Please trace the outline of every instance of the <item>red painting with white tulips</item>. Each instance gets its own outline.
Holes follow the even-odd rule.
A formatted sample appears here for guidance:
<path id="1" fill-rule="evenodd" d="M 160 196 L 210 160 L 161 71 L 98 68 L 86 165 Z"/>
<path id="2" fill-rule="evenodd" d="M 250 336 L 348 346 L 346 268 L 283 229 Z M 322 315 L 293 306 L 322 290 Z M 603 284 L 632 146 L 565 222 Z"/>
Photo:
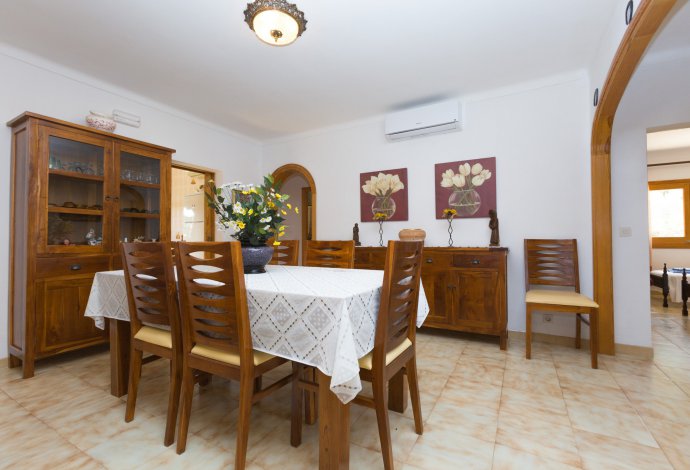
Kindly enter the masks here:
<path id="1" fill-rule="evenodd" d="M 444 210 L 455 210 L 454 217 L 459 218 L 489 218 L 489 210 L 496 209 L 496 161 L 495 157 L 436 164 L 435 171 L 436 219 L 447 219 Z"/>
<path id="2" fill-rule="evenodd" d="M 360 173 L 360 200 L 361 222 L 396 221 L 408 221 L 408 191 L 407 168 L 364 173 Z"/>

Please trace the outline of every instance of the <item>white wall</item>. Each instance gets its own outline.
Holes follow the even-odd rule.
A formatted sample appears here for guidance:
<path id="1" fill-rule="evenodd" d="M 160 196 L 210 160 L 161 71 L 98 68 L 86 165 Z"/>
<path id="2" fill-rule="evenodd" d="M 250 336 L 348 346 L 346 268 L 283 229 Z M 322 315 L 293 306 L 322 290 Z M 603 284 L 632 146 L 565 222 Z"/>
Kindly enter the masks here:
<path id="1" fill-rule="evenodd" d="M 108 85 L 12 48 L 0 43 L 0 121 L 6 122 L 25 111 L 31 111 L 80 124 L 91 109 L 108 111 L 120 109 L 142 116 L 142 126 L 138 129 L 121 125 L 115 133 L 176 149 L 175 160 L 201 165 L 218 170 L 218 179 L 253 181 L 258 181 L 261 149 L 257 142 L 222 129 L 123 90 Z M 4 208 L 5 219 L 0 228 L 0 259 L 8 261 L 9 233 L 10 175 L 10 153 L 11 131 L 5 127 L 0 132 L 0 159 L 2 166 L 0 173 L 0 207 Z M 8 292 L 8 269 L 6 261 L 0 269 L 0 292 Z M 0 357 L 7 357 L 7 330 L 3 325 L 0 330 Z M 7 324 L 7 301 L 0 302 L 0 325 Z"/>
<path id="2" fill-rule="evenodd" d="M 679 267 L 690 266 L 690 249 L 652 249 L 652 262 L 651 264 L 654 269 L 661 269 L 665 263 L 669 267 Z M 678 179 L 690 179 L 690 164 L 679 164 L 675 165 L 648 168 L 648 181 L 660 181 Z M 649 164 L 688 161 L 690 161 L 690 148 L 680 148 L 676 149 L 663 150 L 648 152 L 647 156 Z"/>
<path id="3" fill-rule="evenodd" d="M 589 163 L 589 84 L 584 74 L 580 73 L 548 83 L 533 84 L 487 96 L 464 99 L 466 124 L 463 131 L 394 143 L 385 141 L 382 118 L 378 118 L 305 134 L 267 144 L 264 149 L 263 171 L 267 172 L 287 163 L 297 163 L 306 167 L 314 176 L 317 189 L 317 228 L 320 239 L 350 239 L 353 224 L 359 221 L 359 174 L 363 172 L 408 167 L 410 220 L 406 222 L 388 222 L 384 224 L 384 239 L 396 239 L 401 228 L 420 227 L 427 231 L 427 246 L 445 246 L 447 242 L 447 222 L 434 219 L 434 164 L 493 155 L 497 158 L 497 208 L 501 226 L 501 242 L 510 248 L 509 263 L 509 330 L 525 330 L 524 304 L 523 239 L 535 237 L 558 238 L 577 238 L 580 244 L 581 279 L 584 293 L 592 293 L 590 176 Z M 488 218 L 454 221 L 456 246 L 487 246 L 489 241 Z M 557 317 L 550 325 L 535 319 L 536 330 L 565 335 L 574 335 L 574 323 L 569 316 Z M 360 235 L 363 245 L 376 245 L 378 238 L 376 223 L 360 223 Z"/>

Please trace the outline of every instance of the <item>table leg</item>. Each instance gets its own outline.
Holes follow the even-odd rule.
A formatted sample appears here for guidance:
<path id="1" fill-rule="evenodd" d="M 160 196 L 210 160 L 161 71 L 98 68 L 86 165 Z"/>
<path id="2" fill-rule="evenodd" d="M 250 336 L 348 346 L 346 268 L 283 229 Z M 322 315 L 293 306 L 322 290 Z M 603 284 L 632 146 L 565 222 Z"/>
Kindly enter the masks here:
<path id="1" fill-rule="evenodd" d="M 343 404 L 335 394 L 331 392 L 329 387 L 331 378 L 320 371 L 317 371 L 319 387 L 318 398 L 319 430 L 319 469 L 324 470 L 349 469 L 349 427 L 350 423 L 349 412 L 349 404 Z"/>
<path id="2" fill-rule="evenodd" d="M 120 397 L 127 394 L 129 369 L 130 341 L 130 327 L 129 322 L 115 319 L 109 319 L 110 353 L 111 381 L 111 394 L 116 397 Z"/>
<path id="3" fill-rule="evenodd" d="M 408 399 L 409 388 L 407 384 L 407 378 L 402 368 L 396 375 L 392 377 L 389 383 L 388 409 L 395 412 L 404 413 L 407 408 L 409 400 Z"/>

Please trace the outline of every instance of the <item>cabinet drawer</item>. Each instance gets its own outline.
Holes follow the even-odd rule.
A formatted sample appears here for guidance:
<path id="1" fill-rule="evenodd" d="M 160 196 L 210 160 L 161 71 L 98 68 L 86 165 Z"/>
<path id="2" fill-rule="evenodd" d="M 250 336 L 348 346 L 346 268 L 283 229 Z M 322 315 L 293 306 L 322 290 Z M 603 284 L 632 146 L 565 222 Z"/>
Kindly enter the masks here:
<path id="1" fill-rule="evenodd" d="M 37 266 L 36 277 L 41 278 L 56 277 L 99 272 L 100 271 L 107 271 L 110 269 L 109 260 L 109 256 L 84 256 L 80 257 L 69 257 L 39 258 L 37 261 Z"/>
<path id="2" fill-rule="evenodd" d="M 500 258 L 494 255 L 480 254 L 471 254 L 457 254 L 452 256 L 452 266 L 459 268 L 474 268 L 497 269 L 501 266 Z"/>
<path id="3" fill-rule="evenodd" d="M 451 266 L 450 262 L 452 258 L 446 254 L 442 254 L 434 252 L 428 253 L 422 252 L 423 264 L 423 270 L 425 267 L 430 268 L 447 268 Z"/>

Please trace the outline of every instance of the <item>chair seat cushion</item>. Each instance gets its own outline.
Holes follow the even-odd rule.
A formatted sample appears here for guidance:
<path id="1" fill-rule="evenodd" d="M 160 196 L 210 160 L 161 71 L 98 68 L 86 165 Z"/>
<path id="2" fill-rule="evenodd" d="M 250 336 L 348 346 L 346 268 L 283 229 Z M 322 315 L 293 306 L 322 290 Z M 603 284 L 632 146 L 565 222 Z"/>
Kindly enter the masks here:
<path id="1" fill-rule="evenodd" d="M 144 342 L 153 344 L 170 349 L 172 349 L 172 339 L 170 331 L 159 328 L 144 325 L 133 337 Z"/>
<path id="2" fill-rule="evenodd" d="M 386 365 L 390 364 L 394 360 L 410 347 L 412 346 L 412 343 L 407 337 L 402 343 L 395 348 L 388 352 L 386 356 Z M 360 368 L 368 370 L 372 370 L 373 351 L 359 359 L 359 364 Z"/>
<path id="3" fill-rule="evenodd" d="M 196 345 L 192 348 L 191 353 L 200 356 L 208 358 L 236 366 L 240 366 L 240 357 L 238 353 L 225 350 L 206 345 Z M 253 350 L 253 357 L 254 367 L 276 357 L 272 355 L 264 352 Z"/>
<path id="4" fill-rule="evenodd" d="M 579 307 L 592 308 L 597 308 L 600 306 L 587 296 L 571 291 L 555 290 L 537 289 L 533 289 L 526 292 L 526 303 L 531 303 Z"/>

